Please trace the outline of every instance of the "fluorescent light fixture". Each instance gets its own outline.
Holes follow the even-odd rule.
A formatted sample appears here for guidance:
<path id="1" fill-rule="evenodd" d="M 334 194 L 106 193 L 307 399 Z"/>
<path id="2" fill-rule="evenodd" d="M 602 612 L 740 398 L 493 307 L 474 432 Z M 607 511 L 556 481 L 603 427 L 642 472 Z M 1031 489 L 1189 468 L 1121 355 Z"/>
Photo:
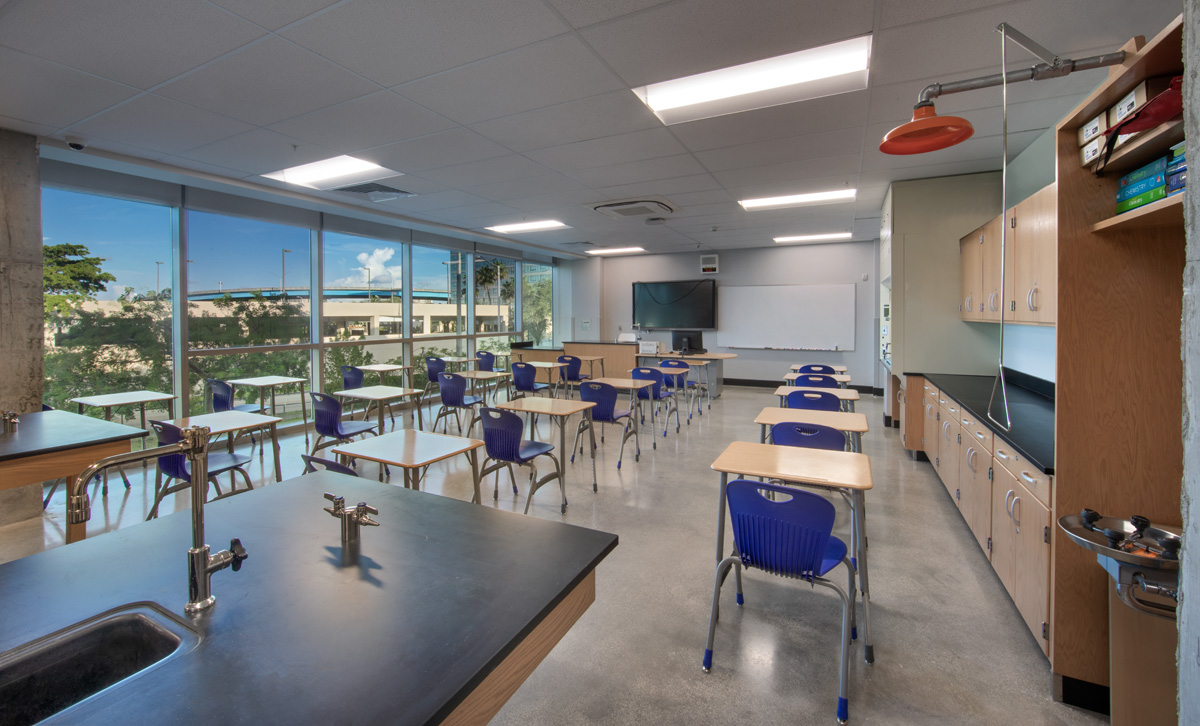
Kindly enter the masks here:
<path id="1" fill-rule="evenodd" d="M 276 171 L 262 176 L 287 183 L 319 189 L 329 189 L 347 184 L 363 182 L 400 175 L 401 173 L 364 160 L 344 155 Z"/>
<path id="2" fill-rule="evenodd" d="M 586 254 L 593 255 L 607 255 L 644 252 L 644 248 L 640 247 L 626 247 L 622 248 L 607 248 L 592 250 L 585 250 Z"/>
<path id="3" fill-rule="evenodd" d="M 774 238 L 774 242 L 778 243 L 799 242 L 806 242 L 849 239 L 853 236 L 851 232 L 838 232 L 836 233 L 830 233 L 781 237 Z"/>
<path id="4" fill-rule="evenodd" d="M 777 197 L 742 200 L 738 202 L 744 209 L 749 210 L 834 203 L 853 201 L 856 196 L 856 188 Z"/>
<path id="5" fill-rule="evenodd" d="M 532 222 L 486 227 L 487 230 L 503 234 L 559 229 L 568 228 L 568 225 L 556 220 L 543 220 Z"/>
<path id="6" fill-rule="evenodd" d="M 667 125 L 865 89 L 867 85 L 873 36 L 869 35 L 771 58 L 632 89 L 639 97 Z"/>

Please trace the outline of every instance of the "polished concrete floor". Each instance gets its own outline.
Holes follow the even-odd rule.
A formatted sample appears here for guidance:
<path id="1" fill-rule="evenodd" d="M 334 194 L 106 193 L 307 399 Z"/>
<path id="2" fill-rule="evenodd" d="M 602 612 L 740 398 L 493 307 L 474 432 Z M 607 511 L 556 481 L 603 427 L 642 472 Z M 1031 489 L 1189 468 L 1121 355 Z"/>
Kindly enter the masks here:
<path id="1" fill-rule="evenodd" d="M 730 440 L 759 440 L 754 415 L 776 401 L 768 389 L 726 387 L 724 395 L 678 434 L 658 432 L 655 452 L 645 431 L 640 463 L 628 448 L 622 470 L 615 469 L 618 437 L 612 428 L 598 456 L 599 493 L 591 493 L 589 461 L 578 458 L 569 471 L 569 511 L 560 516 L 556 491 L 547 486 L 535 498 L 532 515 L 619 534 L 620 544 L 598 569 L 597 600 L 493 721 L 497 724 L 720 724 L 833 723 L 837 698 L 839 603 L 831 591 L 750 571 L 745 577 L 746 606 L 736 607 L 732 586 L 725 587 L 711 674 L 700 670 L 711 595 L 718 477 L 708 466 Z M 900 447 L 898 431 L 882 428 L 882 399 L 866 397 L 858 405 L 874 429 L 864 437 L 864 450 L 871 458 L 875 488 L 867 496 L 875 664 L 863 664 L 861 643 L 854 645 L 849 692 L 852 724 L 1097 724 L 1107 719 L 1051 700 L 1049 665 L 929 464 L 910 461 Z M 153 468 L 130 467 L 131 490 L 112 478 L 108 499 L 97 498 L 88 534 L 138 524 L 151 508 L 143 477 L 153 480 Z M 62 544 L 64 495 L 59 489 L 43 519 L 0 528 L 0 562 Z M 471 494 L 469 470 L 461 458 L 432 466 L 423 485 L 428 491 L 467 500 Z M 490 477 L 483 496 L 484 505 L 518 513 L 524 506 L 525 480 L 517 497 L 503 480 L 498 500 L 492 501 Z M 302 434 L 282 439 L 284 478 L 301 473 Z M 270 458 L 260 463 L 256 453 L 250 474 L 259 482 L 269 479 Z M 164 503 L 163 514 L 188 506 L 182 493 Z M 835 534 L 848 535 L 847 519 L 840 515 Z M 529 552 L 527 561 L 532 568 L 545 553 Z M 363 465 L 363 476 L 376 476 L 374 465 Z"/>

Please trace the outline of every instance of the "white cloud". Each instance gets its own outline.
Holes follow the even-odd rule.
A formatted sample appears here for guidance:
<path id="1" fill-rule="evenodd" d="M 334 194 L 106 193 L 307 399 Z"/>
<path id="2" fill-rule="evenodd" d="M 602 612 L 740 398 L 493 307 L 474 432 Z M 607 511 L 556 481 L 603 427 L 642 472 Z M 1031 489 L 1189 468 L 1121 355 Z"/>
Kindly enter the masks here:
<path id="1" fill-rule="evenodd" d="M 366 287 L 369 279 L 372 288 L 377 290 L 400 289 L 402 285 L 402 265 L 387 265 L 395 254 L 395 250 L 391 248 L 376 248 L 370 253 L 359 253 L 355 258 L 360 267 L 352 275 L 338 279 L 331 284 L 336 287 Z"/>

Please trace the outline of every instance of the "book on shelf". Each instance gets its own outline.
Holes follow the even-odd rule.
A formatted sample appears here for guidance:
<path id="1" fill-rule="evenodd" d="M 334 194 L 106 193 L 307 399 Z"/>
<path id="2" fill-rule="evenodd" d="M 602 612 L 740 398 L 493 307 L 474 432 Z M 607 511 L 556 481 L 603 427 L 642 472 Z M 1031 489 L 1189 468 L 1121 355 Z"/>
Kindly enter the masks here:
<path id="1" fill-rule="evenodd" d="M 1170 147 L 1170 156 L 1172 159 L 1183 157 L 1185 153 L 1185 148 L 1186 140 L 1178 143 Z"/>
<path id="2" fill-rule="evenodd" d="M 1170 175 L 1167 179 L 1167 192 L 1169 194 L 1177 190 L 1180 190 L 1186 186 L 1187 171 L 1185 169 Z"/>
<path id="3" fill-rule="evenodd" d="M 1168 160 L 1167 156 L 1163 156 L 1136 170 L 1120 178 L 1118 186 L 1123 188 L 1151 176 L 1165 172 Z"/>
<path id="4" fill-rule="evenodd" d="M 1162 199 L 1167 196 L 1166 186 L 1164 184 L 1138 195 L 1117 203 L 1116 213 L 1121 214 Z"/>
<path id="5" fill-rule="evenodd" d="M 1165 173 L 1158 173 L 1141 180 L 1120 188 L 1117 194 L 1116 202 L 1121 202 L 1145 193 L 1150 191 L 1156 187 L 1162 186 L 1167 183 L 1167 178 Z"/>

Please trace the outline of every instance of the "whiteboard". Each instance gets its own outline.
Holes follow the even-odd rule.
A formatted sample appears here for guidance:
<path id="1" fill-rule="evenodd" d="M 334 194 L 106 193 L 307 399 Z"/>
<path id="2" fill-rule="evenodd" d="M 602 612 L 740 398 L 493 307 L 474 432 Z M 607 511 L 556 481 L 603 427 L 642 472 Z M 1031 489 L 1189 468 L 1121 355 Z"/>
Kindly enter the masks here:
<path id="1" fill-rule="evenodd" d="M 763 349 L 853 351 L 855 344 L 856 300 L 856 284 L 832 285 L 720 286 L 718 293 L 718 316 L 717 343 L 720 347 Z"/>

